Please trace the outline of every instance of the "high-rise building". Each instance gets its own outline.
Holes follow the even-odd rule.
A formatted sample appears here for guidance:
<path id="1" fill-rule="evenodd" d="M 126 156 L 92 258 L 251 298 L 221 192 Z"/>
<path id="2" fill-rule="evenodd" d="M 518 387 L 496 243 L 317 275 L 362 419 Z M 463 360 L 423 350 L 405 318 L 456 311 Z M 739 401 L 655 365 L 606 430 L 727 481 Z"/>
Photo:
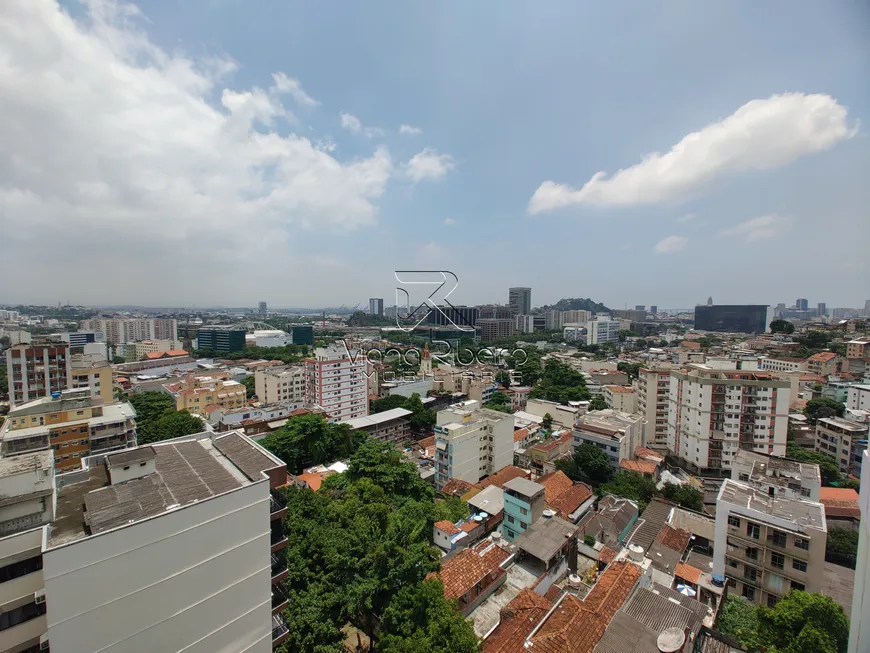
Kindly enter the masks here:
<path id="1" fill-rule="evenodd" d="M 668 440 L 668 417 L 671 365 L 664 363 L 658 365 L 640 369 L 635 384 L 638 406 L 638 412 L 644 417 L 643 430 L 643 446 L 663 452 L 667 450 Z"/>
<path id="2" fill-rule="evenodd" d="M 586 345 L 599 345 L 608 342 L 618 342 L 618 332 L 620 329 L 620 321 L 611 319 L 606 316 L 597 316 L 586 323 L 587 334 L 586 339 Z"/>
<path id="3" fill-rule="evenodd" d="M 485 477 L 513 463 L 513 415 L 482 408 L 468 409 L 456 406 L 438 412 L 435 428 L 436 466 L 435 485 L 440 489 L 450 478 L 457 478 L 475 484 Z"/>
<path id="4" fill-rule="evenodd" d="M 476 329 L 480 332 L 480 338 L 485 341 L 493 340 L 514 335 L 515 331 L 515 319 L 477 319 Z"/>
<path id="5" fill-rule="evenodd" d="M 565 312 L 554 310 L 547 310 L 544 316 L 545 320 L 545 327 L 547 331 L 561 330 L 565 322 L 564 318 Z"/>
<path id="6" fill-rule="evenodd" d="M 243 329 L 236 329 L 229 327 L 207 327 L 200 328 L 197 334 L 197 349 L 204 350 L 208 350 L 219 354 L 224 353 L 230 353 L 242 351 L 245 347 L 246 341 L 245 336 L 247 332 Z"/>
<path id="7" fill-rule="evenodd" d="M 12 407 L 44 397 L 51 397 L 53 393 L 64 391 L 71 387 L 71 358 L 68 342 L 53 342 L 44 344 L 35 343 L 15 345 L 6 352 L 6 357 L 9 399 Z"/>
<path id="8" fill-rule="evenodd" d="M 12 459 L 0 458 L 0 488 L 5 499 L 0 507 L 0 566 L 5 570 L 3 623 L 0 644 L 5 652 L 54 651 L 61 653 L 84 651 L 156 651 L 174 653 L 203 650 L 218 653 L 269 653 L 289 635 L 281 614 L 288 602 L 279 585 L 288 572 L 282 552 L 288 541 L 280 518 L 286 513 L 277 488 L 287 485 L 286 465 L 239 432 L 200 434 L 82 460 L 76 472 L 55 477 L 49 451 Z"/>
<path id="9" fill-rule="evenodd" d="M 795 305 L 796 310 L 800 311 L 804 311 L 808 310 L 808 300 L 804 298 L 797 298 Z"/>
<path id="10" fill-rule="evenodd" d="M 301 366 L 289 366 L 287 367 L 277 367 L 258 368 L 255 372 L 255 390 L 258 401 L 263 404 L 273 404 L 281 402 L 304 402 L 305 396 L 305 369 Z"/>
<path id="11" fill-rule="evenodd" d="M 478 319 L 511 319 L 511 310 L 509 306 L 493 305 L 478 306 Z"/>
<path id="12" fill-rule="evenodd" d="M 126 402 L 104 405 L 101 398 L 92 397 L 87 388 L 64 391 L 58 398 L 40 398 L 12 409 L 0 430 L 1 447 L 4 458 L 46 450 L 52 450 L 57 471 L 68 471 L 79 468 L 84 457 L 136 446 L 135 422 L 136 412 L 132 405 Z"/>
<path id="13" fill-rule="evenodd" d="M 658 313 L 657 305 L 651 305 L 650 308 L 650 313 L 654 314 L 654 315 Z"/>
<path id="14" fill-rule="evenodd" d="M 306 377 L 306 401 L 321 406 L 330 417 L 345 420 L 368 415 L 368 379 L 371 372 L 368 360 L 362 350 L 349 350 L 344 346 L 318 347 L 314 352 L 314 356 L 305 361 Z"/>
<path id="15" fill-rule="evenodd" d="M 822 302 L 821 302 L 817 304 L 817 313 L 818 317 L 825 317 L 827 313 L 826 303 Z"/>
<path id="16" fill-rule="evenodd" d="M 314 342 L 313 333 L 313 325 L 295 325 L 290 327 L 291 338 L 292 344 L 301 345 L 313 346 Z"/>
<path id="17" fill-rule="evenodd" d="M 105 338 L 103 333 L 99 331 L 79 331 L 75 332 L 69 332 L 60 334 L 60 339 L 69 343 L 71 348 L 81 348 L 88 344 L 103 342 Z"/>
<path id="18" fill-rule="evenodd" d="M 258 312 L 260 317 L 266 317 L 268 312 L 267 307 L 267 302 L 261 301 L 260 303 L 259 301 Z"/>
<path id="19" fill-rule="evenodd" d="M 82 330 L 101 331 L 105 336 L 105 340 L 111 344 L 122 344 L 139 341 L 156 339 L 160 340 L 177 338 L 177 320 L 169 318 L 95 318 L 82 321 L 80 326 Z"/>
<path id="20" fill-rule="evenodd" d="M 848 647 L 848 653 L 862 653 L 870 648 L 870 453 L 866 449 L 861 455 L 863 459 L 861 466 L 859 505 L 861 516 L 859 527 L 859 537 L 851 612 L 851 624 Z"/>
<path id="21" fill-rule="evenodd" d="M 592 319 L 593 315 L 590 311 L 579 309 L 562 311 L 562 320 L 563 326 L 566 324 L 584 324 Z"/>
<path id="22" fill-rule="evenodd" d="M 384 313 L 384 302 L 383 298 L 369 298 L 369 315 L 374 316 L 383 317 Z"/>
<path id="23" fill-rule="evenodd" d="M 640 311 L 644 311 L 646 310 L 646 306 L 644 305 L 636 305 L 635 308 L 635 310 Z"/>
<path id="24" fill-rule="evenodd" d="M 864 312 L 864 316 L 866 317 L 870 317 L 870 299 L 866 300 L 865 299 Z"/>
<path id="25" fill-rule="evenodd" d="M 634 310 L 628 309 L 626 310 L 616 310 L 612 311 L 612 317 L 617 317 L 630 320 L 632 322 L 641 323 L 645 321 L 647 316 L 645 309 L 636 309 Z"/>
<path id="26" fill-rule="evenodd" d="M 817 419 L 814 450 L 834 459 L 842 474 L 851 474 L 853 470 L 853 464 L 856 453 L 856 448 L 860 446 L 861 441 L 866 441 L 868 437 L 868 424 L 864 422 L 857 422 L 837 417 Z"/>
<path id="27" fill-rule="evenodd" d="M 764 333 L 767 328 L 767 305 L 710 305 L 706 306 L 696 306 L 695 311 L 694 329 L 702 331 L 748 333 Z"/>
<path id="28" fill-rule="evenodd" d="M 508 303 L 512 315 L 526 315 L 531 313 L 531 288 L 527 287 L 515 287 L 509 289 L 509 296 Z"/>
<path id="29" fill-rule="evenodd" d="M 535 330 L 535 318 L 538 316 L 528 315 L 516 315 L 514 319 L 515 321 L 515 328 L 518 333 L 533 333 Z"/>
<path id="30" fill-rule="evenodd" d="M 772 494 L 743 483 L 725 478 L 717 496 L 713 567 L 713 576 L 727 577 L 731 592 L 761 605 L 771 606 L 792 590 L 820 592 L 824 584 L 827 531 L 824 506 L 820 503 L 780 494 L 774 486 Z"/>
<path id="31" fill-rule="evenodd" d="M 451 327 L 454 325 L 460 329 L 471 329 L 475 327 L 479 318 L 479 309 L 475 306 L 461 306 L 441 305 L 436 308 L 430 308 L 427 318 L 428 325 L 446 326 Z M 419 320 L 422 316 L 418 311 L 415 315 L 420 315 L 415 319 Z M 423 305 L 422 310 L 428 308 Z"/>
<path id="32" fill-rule="evenodd" d="M 713 306 L 713 301 L 712 296 L 709 296 L 707 302 L 706 306 Z"/>
<path id="33" fill-rule="evenodd" d="M 705 475 L 720 475 L 730 471 L 732 458 L 739 449 L 779 456 L 785 456 L 791 384 L 789 380 L 780 380 L 772 373 L 737 371 L 722 371 L 705 368 L 671 371 L 668 419 L 668 447 L 672 454 L 682 461 L 691 471 Z"/>

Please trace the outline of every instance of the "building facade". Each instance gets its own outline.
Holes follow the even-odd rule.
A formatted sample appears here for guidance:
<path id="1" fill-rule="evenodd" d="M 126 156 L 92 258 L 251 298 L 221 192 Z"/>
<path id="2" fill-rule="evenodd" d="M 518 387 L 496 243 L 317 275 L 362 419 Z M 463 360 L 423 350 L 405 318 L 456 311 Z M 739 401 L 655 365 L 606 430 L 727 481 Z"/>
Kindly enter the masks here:
<path id="1" fill-rule="evenodd" d="M 68 390 L 71 386 L 71 356 L 68 342 L 45 344 L 24 344 L 12 346 L 6 353 L 6 358 L 9 398 L 12 407 L 41 398 L 50 397 L 52 393 Z"/>
<path id="2" fill-rule="evenodd" d="M 811 592 L 821 592 L 824 581 L 824 559 L 827 540 L 827 527 L 823 505 L 817 502 L 774 496 L 726 478 L 721 487 L 717 498 L 715 529 L 713 574 L 726 577 L 730 590 L 758 604 L 771 606 L 793 589 Z"/>
<path id="3" fill-rule="evenodd" d="M 220 328 L 209 327 L 200 329 L 197 334 L 197 348 L 201 350 L 208 350 L 220 354 L 239 352 L 244 350 L 246 342 L 245 337 L 246 333 L 244 329 Z"/>
<path id="4" fill-rule="evenodd" d="M 71 389 L 77 389 L 88 388 L 91 397 L 99 397 L 105 405 L 114 402 L 114 393 L 112 375 L 112 367 L 104 360 L 94 360 L 89 356 L 78 354 L 72 356 L 71 367 Z"/>
<path id="5" fill-rule="evenodd" d="M 363 417 L 359 417 L 341 422 L 348 425 L 352 431 L 362 431 L 368 434 L 373 439 L 384 442 L 401 442 L 411 439 L 410 421 L 411 411 L 403 408 L 396 408 Z"/>
<path id="6" fill-rule="evenodd" d="M 586 345 L 599 345 L 608 342 L 618 342 L 618 332 L 621 327 L 620 321 L 611 319 L 605 316 L 597 316 L 586 323 Z"/>
<path id="7" fill-rule="evenodd" d="M 690 366 L 687 370 L 673 371 L 670 376 L 668 424 L 668 449 L 692 471 L 704 475 L 727 475 L 730 471 L 731 460 L 739 449 L 780 456 L 785 456 L 790 398 L 790 381 L 777 379 L 771 373 L 715 370 L 702 366 Z"/>
<path id="8" fill-rule="evenodd" d="M 745 333 L 763 333 L 768 329 L 767 319 L 768 305 L 709 305 L 695 307 L 694 329 L 701 331 Z"/>
<path id="9" fill-rule="evenodd" d="M 531 288 L 527 287 L 515 287 L 509 289 L 508 305 L 512 315 L 527 315 L 531 313 L 532 304 L 531 303 Z"/>
<path id="10" fill-rule="evenodd" d="M 573 445 L 575 449 L 584 444 L 592 444 L 601 449 L 607 456 L 614 469 L 619 469 L 620 461 L 633 458 L 636 448 L 641 445 L 641 416 L 605 409 L 607 410 L 593 411 L 579 417 L 574 425 L 573 432 Z"/>
<path id="11" fill-rule="evenodd" d="M 256 397 L 261 403 L 270 404 L 285 402 L 301 402 L 305 400 L 305 383 L 306 375 L 304 366 L 289 366 L 287 367 L 274 367 L 257 369 L 254 374 Z"/>
<path id="12" fill-rule="evenodd" d="M 316 348 L 313 358 L 305 360 L 305 378 L 306 398 L 308 403 L 320 405 L 331 417 L 345 420 L 368 415 L 368 379 L 371 373 L 370 365 L 365 355 L 359 350 L 350 351 L 343 347 Z"/>
<path id="13" fill-rule="evenodd" d="M 852 463 L 856 445 L 863 441 L 865 448 L 868 437 L 868 424 L 835 417 L 818 419 L 816 425 L 815 451 L 826 455 L 836 460 L 840 473 L 849 475 L 852 471 Z"/>
<path id="14" fill-rule="evenodd" d="M 384 302 L 383 298 L 369 298 L 369 315 L 383 317 L 384 313 Z"/>
<path id="15" fill-rule="evenodd" d="M 291 338 L 292 344 L 312 346 L 314 345 L 313 331 L 313 326 L 309 325 L 295 325 L 290 327 Z"/>
<path id="16" fill-rule="evenodd" d="M 438 412 L 435 430 L 436 464 L 435 486 L 440 490 L 449 479 L 456 478 L 474 484 L 489 475 L 513 463 L 513 416 L 488 409 L 467 409 L 458 405 Z"/>
<path id="17" fill-rule="evenodd" d="M 807 359 L 786 357 L 764 357 L 759 360 L 759 368 L 761 371 L 782 372 L 807 371 L 808 367 Z"/>
<path id="18" fill-rule="evenodd" d="M 859 541 L 853 591 L 851 617 L 851 624 L 848 647 L 848 653 L 860 653 L 870 648 L 870 459 L 866 449 L 862 454 L 863 462 L 861 466 L 861 491 L 859 497 L 859 508 L 861 512 L 861 518 L 859 526 Z"/>
<path id="19" fill-rule="evenodd" d="M 633 388 L 619 385 L 602 385 L 603 394 L 607 407 L 617 411 L 631 414 L 636 411 L 636 395 Z"/>
<path id="20" fill-rule="evenodd" d="M 640 368 L 635 384 L 637 399 L 637 409 L 643 418 L 643 446 L 663 452 L 668 448 L 668 417 L 671 366 Z"/>
<path id="21" fill-rule="evenodd" d="M 173 340 L 177 338 L 177 320 L 169 318 L 94 318 L 80 322 L 81 329 L 103 332 L 106 342 L 116 345 L 143 340 Z"/>
<path id="22" fill-rule="evenodd" d="M 219 407 L 229 409 L 244 407 L 247 403 L 246 388 L 243 384 L 233 380 L 216 378 L 209 376 L 195 376 L 191 375 L 180 381 L 163 385 L 163 390 L 172 396 L 175 402 L 176 410 L 184 410 L 207 418 L 210 407 Z"/>
<path id="23" fill-rule="evenodd" d="M 541 517 L 545 506 L 545 486 L 523 478 L 515 478 L 506 482 L 503 487 L 503 518 L 502 525 L 504 537 L 511 542 L 524 532 Z"/>
<path id="24" fill-rule="evenodd" d="M 846 408 L 852 410 L 865 410 L 870 411 L 870 385 L 858 384 L 847 387 L 846 394 Z"/>
<path id="25" fill-rule="evenodd" d="M 487 341 L 507 337 L 515 334 L 515 323 L 514 319 L 494 319 L 478 319 L 476 325 L 478 331 L 482 340 Z"/>

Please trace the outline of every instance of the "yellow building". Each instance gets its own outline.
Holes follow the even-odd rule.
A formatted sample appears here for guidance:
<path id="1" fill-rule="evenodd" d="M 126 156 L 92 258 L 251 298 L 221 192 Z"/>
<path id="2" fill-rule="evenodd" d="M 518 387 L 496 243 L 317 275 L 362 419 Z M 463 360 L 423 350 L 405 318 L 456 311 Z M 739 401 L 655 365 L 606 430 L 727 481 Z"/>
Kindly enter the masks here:
<path id="1" fill-rule="evenodd" d="M 71 365 L 71 388 L 76 389 L 88 388 L 92 397 L 100 397 L 105 405 L 114 402 L 112 369 L 108 362 L 101 360 L 95 360 L 86 355 L 73 355 Z"/>
<path id="2" fill-rule="evenodd" d="M 174 398 L 177 410 L 183 410 L 206 417 L 210 411 L 210 407 L 230 408 L 237 408 L 245 406 L 247 402 L 245 386 L 237 381 L 209 376 L 189 376 L 183 380 L 162 387 Z"/>

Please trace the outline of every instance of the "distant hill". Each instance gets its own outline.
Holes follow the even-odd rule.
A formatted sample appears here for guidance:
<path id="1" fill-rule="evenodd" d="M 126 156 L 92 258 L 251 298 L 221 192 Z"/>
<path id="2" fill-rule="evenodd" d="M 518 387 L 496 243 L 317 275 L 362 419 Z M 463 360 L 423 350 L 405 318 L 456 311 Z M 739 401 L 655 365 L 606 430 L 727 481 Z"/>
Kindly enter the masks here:
<path id="1" fill-rule="evenodd" d="M 540 308 L 541 311 L 554 310 L 562 311 L 575 310 L 586 310 L 595 313 L 609 313 L 610 309 L 603 304 L 599 303 L 587 298 L 567 298 L 559 300 L 556 304 L 544 306 Z"/>

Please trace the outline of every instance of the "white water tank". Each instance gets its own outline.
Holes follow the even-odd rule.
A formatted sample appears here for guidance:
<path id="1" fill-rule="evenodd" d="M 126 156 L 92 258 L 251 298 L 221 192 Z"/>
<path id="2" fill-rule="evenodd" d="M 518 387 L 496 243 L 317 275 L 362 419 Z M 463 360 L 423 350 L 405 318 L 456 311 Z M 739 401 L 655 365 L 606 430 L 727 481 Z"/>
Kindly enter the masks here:
<path id="1" fill-rule="evenodd" d="M 493 531 L 491 534 L 491 538 L 493 542 L 499 542 L 502 536 L 502 534 L 498 531 Z"/>
<path id="2" fill-rule="evenodd" d="M 635 544 L 633 544 L 628 547 L 629 549 L 629 556 L 631 560 L 635 562 L 642 563 L 644 558 L 644 553 L 643 548 Z"/>
<path id="3" fill-rule="evenodd" d="M 544 511 L 543 509 L 542 516 L 545 518 L 549 518 L 547 519 L 554 517 L 557 513 L 553 510 L 549 509 L 545 509 Z"/>
<path id="4" fill-rule="evenodd" d="M 671 627 L 661 632 L 657 639 L 657 647 L 661 653 L 676 653 L 681 650 L 685 642 L 685 633 L 680 627 Z"/>
<path id="5" fill-rule="evenodd" d="M 568 578 L 568 585 L 573 588 L 579 588 L 582 584 L 581 578 L 575 574 L 570 574 Z"/>

